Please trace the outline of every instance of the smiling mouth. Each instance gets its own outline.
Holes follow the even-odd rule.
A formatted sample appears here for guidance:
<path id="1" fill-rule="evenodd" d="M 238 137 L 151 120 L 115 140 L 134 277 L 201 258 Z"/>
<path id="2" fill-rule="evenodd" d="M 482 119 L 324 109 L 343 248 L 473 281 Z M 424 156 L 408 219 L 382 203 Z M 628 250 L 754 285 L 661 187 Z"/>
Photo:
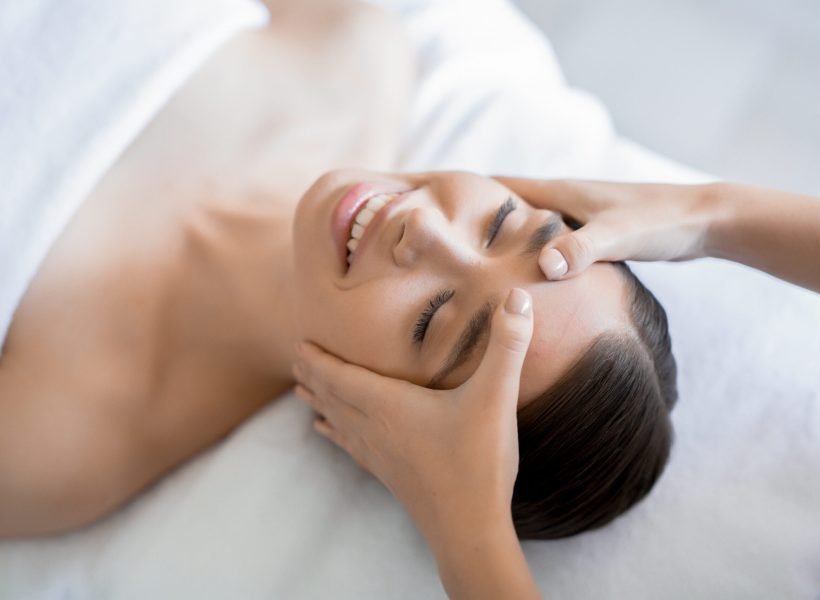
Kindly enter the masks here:
<path id="1" fill-rule="evenodd" d="M 378 212 L 401 195 L 400 193 L 377 193 L 366 200 L 353 216 L 347 243 L 346 242 L 347 254 L 346 258 L 348 266 L 352 264 L 356 251 L 375 216 Z"/>
<path id="2" fill-rule="evenodd" d="M 407 192 L 411 191 L 411 187 L 403 183 L 379 181 L 363 181 L 350 186 L 337 202 L 331 217 L 330 228 L 342 273 L 346 274 L 356 261 L 357 253 L 362 253 L 361 244 L 368 245 L 371 236 L 367 231 L 378 226 L 383 216 L 378 213 L 385 207 Z"/>

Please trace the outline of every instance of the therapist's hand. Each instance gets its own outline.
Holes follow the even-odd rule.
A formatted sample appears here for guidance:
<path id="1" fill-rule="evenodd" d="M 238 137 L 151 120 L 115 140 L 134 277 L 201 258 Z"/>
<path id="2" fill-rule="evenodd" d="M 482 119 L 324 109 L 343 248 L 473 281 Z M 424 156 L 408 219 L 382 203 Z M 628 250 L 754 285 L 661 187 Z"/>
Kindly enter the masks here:
<path id="1" fill-rule="evenodd" d="M 521 369 L 533 331 L 531 298 L 525 291 L 513 288 L 505 304 L 500 304 L 493 317 L 489 343 L 481 364 L 469 380 L 453 390 L 434 390 L 380 375 L 332 356 L 311 344 L 303 343 L 293 372 L 299 383 L 295 392 L 323 416 L 314 422 L 314 429 L 349 453 L 358 464 L 375 475 L 400 500 L 432 547 L 449 543 L 442 536 L 459 536 L 500 521 L 511 528 L 511 498 L 518 467 L 518 447 L 516 415 Z"/>
<path id="2" fill-rule="evenodd" d="M 715 201 L 714 185 L 638 184 L 564 180 L 544 180 L 499 176 L 494 178 L 534 206 L 557 211 L 581 224 L 581 228 L 556 237 L 542 249 L 538 263 L 549 280 L 565 279 L 579 274 L 596 261 L 636 260 L 641 261 L 679 261 L 706 256 L 705 243 L 709 227 L 721 205 Z"/>

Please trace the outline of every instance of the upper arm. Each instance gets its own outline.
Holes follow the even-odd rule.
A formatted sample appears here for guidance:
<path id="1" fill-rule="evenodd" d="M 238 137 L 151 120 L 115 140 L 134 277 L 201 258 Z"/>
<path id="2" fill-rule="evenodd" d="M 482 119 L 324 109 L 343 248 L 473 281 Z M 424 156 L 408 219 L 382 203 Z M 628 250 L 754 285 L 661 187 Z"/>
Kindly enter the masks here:
<path id="1" fill-rule="evenodd" d="M 48 390 L 26 377 L 18 376 L 5 368 L 0 374 L 0 537 L 50 533 L 80 526 L 111 510 L 146 482 L 145 473 L 140 467 L 135 440 L 105 410 L 103 405 L 92 398 L 77 397 L 55 389 Z"/>

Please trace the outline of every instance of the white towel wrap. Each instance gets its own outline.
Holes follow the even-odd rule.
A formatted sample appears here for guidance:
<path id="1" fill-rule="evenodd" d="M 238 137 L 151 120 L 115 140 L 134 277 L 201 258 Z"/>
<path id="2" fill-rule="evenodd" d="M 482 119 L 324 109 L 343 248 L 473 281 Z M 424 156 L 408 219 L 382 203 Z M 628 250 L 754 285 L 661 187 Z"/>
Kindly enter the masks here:
<path id="1" fill-rule="evenodd" d="M 268 20 L 264 6 L 251 0 L 198 0 L 194 2 L 159 0 L 140 0 L 111 2 L 87 0 L 27 0 L 0 4 L 0 187 L 0 354 L 14 313 L 26 289 L 52 244 L 100 178 L 175 90 L 228 37 L 244 28 L 259 25 Z"/>

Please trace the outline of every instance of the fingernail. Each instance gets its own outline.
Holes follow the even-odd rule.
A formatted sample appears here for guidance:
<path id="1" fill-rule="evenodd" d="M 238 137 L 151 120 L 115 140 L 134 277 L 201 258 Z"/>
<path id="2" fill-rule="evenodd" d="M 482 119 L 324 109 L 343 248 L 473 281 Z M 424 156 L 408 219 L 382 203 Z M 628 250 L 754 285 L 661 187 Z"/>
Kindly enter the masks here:
<path id="1" fill-rule="evenodd" d="M 568 265 L 562 254 L 557 250 L 553 248 L 541 255 L 539 263 L 542 270 L 548 278 L 552 280 L 560 278 L 568 272 Z"/>
<path id="2" fill-rule="evenodd" d="M 508 313 L 517 314 L 525 316 L 530 316 L 532 312 L 531 300 L 529 294 L 528 294 L 519 288 L 513 288 L 508 296 L 505 305 L 505 309 Z"/>

